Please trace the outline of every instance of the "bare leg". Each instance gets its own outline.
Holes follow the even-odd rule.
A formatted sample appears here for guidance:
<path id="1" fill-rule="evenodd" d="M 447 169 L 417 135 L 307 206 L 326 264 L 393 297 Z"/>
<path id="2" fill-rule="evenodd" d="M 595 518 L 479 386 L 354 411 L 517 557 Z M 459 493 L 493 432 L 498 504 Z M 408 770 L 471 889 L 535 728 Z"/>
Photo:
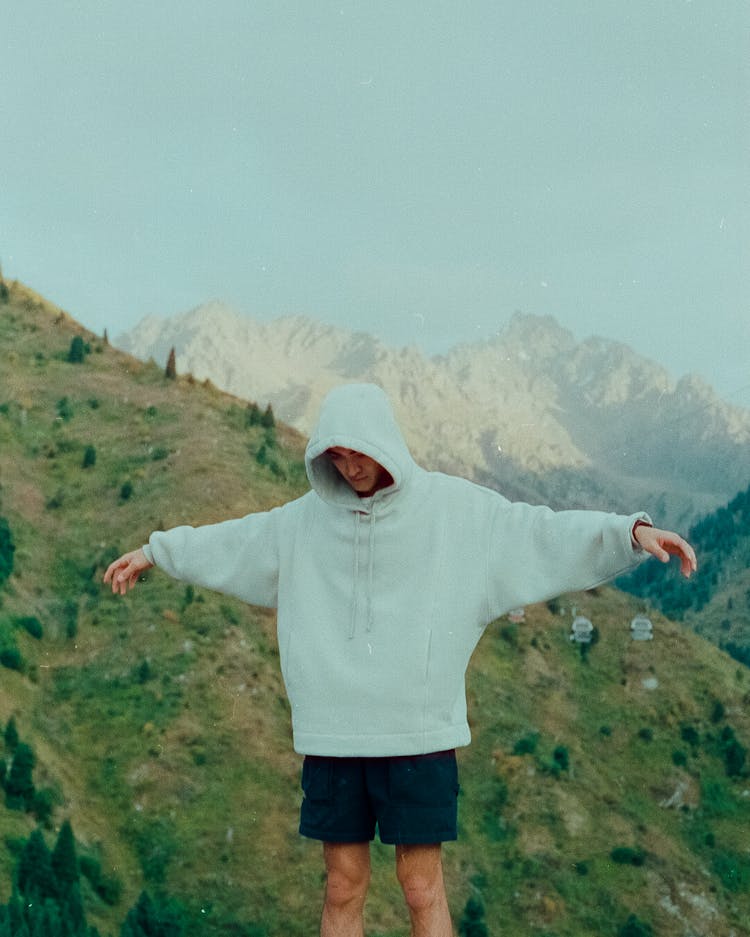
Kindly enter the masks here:
<path id="1" fill-rule="evenodd" d="M 429 845 L 404 845 L 396 847 L 397 875 L 405 896 L 411 920 L 411 937 L 452 937 L 453 932 L 443 879 L 441 844 L 431 844 Z"/>
<path id="2" fill-rule="evenodd" d="M 321 925 L 321 937 L 364 937 L 364 924 L 363 913 L 370 877 L 370 848 L 368 842 L 339 844 L 335 843 L 324 843 L 324 858 L 327 875 L 324 906 Z"/>

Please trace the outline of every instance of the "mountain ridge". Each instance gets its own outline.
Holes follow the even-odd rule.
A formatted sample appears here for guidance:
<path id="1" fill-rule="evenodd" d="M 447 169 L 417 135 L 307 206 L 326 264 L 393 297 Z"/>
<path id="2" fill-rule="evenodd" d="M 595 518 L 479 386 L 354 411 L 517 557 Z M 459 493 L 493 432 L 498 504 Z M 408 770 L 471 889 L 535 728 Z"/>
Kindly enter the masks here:
<path id="1" fill-rule="evenodd" d="M 412 345 L 393 349 L 368 333 L 351 331 L 296 315 L 259 323 L 216 301 L 167 319 L 151 317 L 130 332 L 117 337 L 116 345 L 142 359 L 165 360 L 171 346 L 176 349 L 177 367 L 241 397 L 270 402 L 280 419 L 309 434 L 322 396 L 338 382 L 360 380 L 377 382 L 388 392 L 415 458 L 428 468 L 459 473 L 498 489 L 511 498 L 547 503 L 554 507 L 596 507 L 609 510 L 630 510 L 635 502 L 658 516 L 661 523 L 687 528 L 696 518 L 722 504 L 747 484 L 750 462 L 750 411 L 722 401 L 701 378 L 690 374 L 675 381 L 664 368 L 621 343 L 594 336 L 580 342 L 551 316 L 514 315 L 505 328 L 488 341 L 460 344 L 444 354 L 429 357 Z"/>

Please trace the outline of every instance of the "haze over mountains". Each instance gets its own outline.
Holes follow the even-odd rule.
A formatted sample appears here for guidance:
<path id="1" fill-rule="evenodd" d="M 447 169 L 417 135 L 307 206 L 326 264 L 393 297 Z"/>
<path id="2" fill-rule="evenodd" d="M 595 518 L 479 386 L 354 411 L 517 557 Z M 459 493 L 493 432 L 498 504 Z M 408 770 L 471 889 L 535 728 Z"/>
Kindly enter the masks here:
<path id="1" fill-rule="evenodd" d="M 517 314 L 492 340 L 457 346 L 444 356 L 427 357 L 415 347 L 391 348 L 369 334 L 344 330 L 302 317 L 285 317 L 264 324 L 238 313 L 223 303 L 213 302 L 172 318 L 149 317 L 115 340 L 116 345 L 142 359 L 165 362 L 171 346 L 176 349 L 178 372 L 189 372 L 243 398 L 273 405 L 277 417 L 308 434 L 323 396 L 333 386 L 344 381 L 373 381 L 386 388 L 416 459 L 427 468 L 460 473 L 503 491 L 509 498 L 548 503 L 557 508 L 586 506 L 617 510 L 643 506 L 663 523 L 684 525 L 726 501 L 747 484 L 750 473 L 750 411 L 726 403 L 701 379 L 691 375 L 675 381 L 661 365 L 635 354 L 627 345 L 595 337 L 579 342 L 552 318 Z"/>

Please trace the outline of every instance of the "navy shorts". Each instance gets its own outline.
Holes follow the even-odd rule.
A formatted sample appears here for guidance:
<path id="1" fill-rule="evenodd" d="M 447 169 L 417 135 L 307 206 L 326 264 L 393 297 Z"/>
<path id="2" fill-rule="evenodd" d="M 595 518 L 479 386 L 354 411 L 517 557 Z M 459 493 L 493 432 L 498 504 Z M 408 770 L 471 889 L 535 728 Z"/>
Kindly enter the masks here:
<path id="1" fill-rule="evenodd" d="M 303 798 L 299 831 L 303 836 L 328 842 L 344 843 L 363 842 L 374 839 L 376 825 L 382 842 L 390 844 L 430 844 L 457 839 L 457 799 L 459 787 L 455 750 L 423 755 L 363 758 L 348 758 L 305 756 L 302 774 Z"/>

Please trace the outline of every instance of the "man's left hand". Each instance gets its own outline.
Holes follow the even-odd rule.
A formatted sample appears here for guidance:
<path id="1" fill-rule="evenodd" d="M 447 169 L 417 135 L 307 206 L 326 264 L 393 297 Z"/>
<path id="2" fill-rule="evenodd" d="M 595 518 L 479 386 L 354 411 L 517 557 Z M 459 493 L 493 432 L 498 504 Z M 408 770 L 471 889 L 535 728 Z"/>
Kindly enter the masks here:
<path id="1" fill-rule="evenodd" d="M 675 555 L 680 559 L 680 571 L 685 578 L 690 578 L 691 574 L 697 570 L 697 558 L 691 545 L 676 533 L 643 524 L 637 526 L 633 534 L 634 539 L 644 550 L 664 563 L 669 562 L 670 556 Z"/>

